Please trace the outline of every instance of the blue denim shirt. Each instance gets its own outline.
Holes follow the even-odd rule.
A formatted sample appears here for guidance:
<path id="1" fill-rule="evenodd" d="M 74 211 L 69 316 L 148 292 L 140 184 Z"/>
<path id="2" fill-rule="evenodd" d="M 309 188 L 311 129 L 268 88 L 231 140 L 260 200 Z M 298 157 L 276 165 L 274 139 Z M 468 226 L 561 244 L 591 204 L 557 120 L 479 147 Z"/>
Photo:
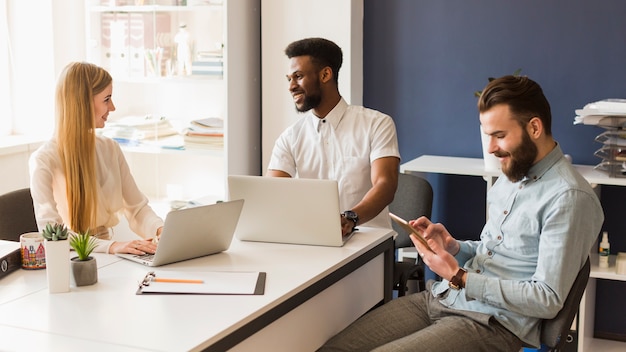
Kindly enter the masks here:
<path id="1" fill-rule="evenodd" d="M 465 288 L 459 291 L 448 289 L 447 279 L 432 285 L 432 294 L 441 296 L 441 303 L 457 310 L 484 313 L 493 317 L 522 340 L 530 345 L 539 346 L 541 320 L 554 317 L 561 308 L 578 272 L 586 260 L 603 224 L 604 217 L 600 202 L 590 185 L 571 165 L 557 145 L 549 154 L 531 168 L 526 177 L 514 183 L 504 176 L 500 176 L 488 193 L 488 220 L 482 231 L 479 241 L 463 241 L 456 259 L 468 272 Z"/>

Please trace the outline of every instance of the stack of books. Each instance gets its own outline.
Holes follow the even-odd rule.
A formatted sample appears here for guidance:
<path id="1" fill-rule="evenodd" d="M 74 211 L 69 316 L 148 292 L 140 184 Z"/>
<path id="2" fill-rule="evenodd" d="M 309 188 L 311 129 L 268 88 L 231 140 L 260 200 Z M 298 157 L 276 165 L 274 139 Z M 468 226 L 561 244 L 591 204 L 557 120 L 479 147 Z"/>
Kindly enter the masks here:
<path id="1" fill-rule="evenodd" d="M 116 120 L 108 121 L 106 126 L 102 130 L 102 134 L 117 141 L 122 145 L 129 146 L 137 146 L 145 140 L 151 140 L 173 135 L 178 133 L 173 127 L 169 120 L 163 117 L 158 118 L 148 115 L 146 116 L 127 116 Z"/>
<path id="2" fill-rule="evenodd" d="M 223 58 L 221 54 L 217 54 L 210 52 L 199 52 L 196 56 L 196 60 L 192 62 L 191 67 L 191 73 L 194 75 L 204 75 L 219 78 L 223 78 Z"/>
<path id="3" fill-rule="evenodd" d="M 185 145 L 189 147 L 198 148 L 219 149 L 223 148 L 224 142 L 224 124 L 221 118 L 212 117 L 210 118 L 198 119 L 192 121 L 185 131 L 184 136 Z"/>

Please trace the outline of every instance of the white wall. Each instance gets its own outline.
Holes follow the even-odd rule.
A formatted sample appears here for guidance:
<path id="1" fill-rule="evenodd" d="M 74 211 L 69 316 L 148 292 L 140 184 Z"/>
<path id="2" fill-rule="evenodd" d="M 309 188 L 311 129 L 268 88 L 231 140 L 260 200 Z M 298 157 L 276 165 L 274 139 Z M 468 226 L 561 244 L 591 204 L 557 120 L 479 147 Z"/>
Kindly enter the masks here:
<path id="1" fill-rule="evenodd" d="M 333 41 L 343 49 L 344 61 L 339 73 L 339 91 L 349 104 L 362 105 L 362 80 L 363 32 L 362 28 L 363 16 L 363 0 L 319 0 L 315 1 L 299 0 L 272 0 L 261 2 L 262 67 L 262 172 L 265 174 L 275 140 L 284 129 L 299 118 L 288 90 L 288 86 L 285 76 L 288 71 L 288 60 L 283 51 L 290 42 L 308 37 L 323 37 Z"/>
<path id="2" fill-rule="evenodd" d="M 29 156 L 43 143 L 34 139 L 16 136 L 3 137 L 0 143 L 0 169 L 2 173 L 0 185 L 0 195 L 14 190 L 29 187 L 30 179 L 28 165 Z"/>
<path id="3" fill-rule="evenodd" d="M 52 20 L 54 47 L 53 55 L 54 59 L 55 81 L 62 70 L 69 62 L 85 60 L 85 47 L 86 43 L 85 32 L 85 1 L 69 0 L 53 0 L 52 7 Z"/>

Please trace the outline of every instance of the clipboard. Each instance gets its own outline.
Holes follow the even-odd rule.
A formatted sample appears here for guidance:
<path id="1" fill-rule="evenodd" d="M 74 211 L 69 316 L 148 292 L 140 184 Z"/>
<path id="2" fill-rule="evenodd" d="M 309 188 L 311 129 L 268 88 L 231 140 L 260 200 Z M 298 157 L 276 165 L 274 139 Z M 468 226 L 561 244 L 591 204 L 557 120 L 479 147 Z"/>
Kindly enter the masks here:
<path id="1" fill-rule="evenodd" d="M 224 271 L 206 272 L 183 272 L 161 271 L 149 271 L 139 283 L 136 295 L 149 294 L 193 294 L 216 295 L 264 295 L 266 276 L 266 272 L 228 272 Z"/>
<path id="2" fill-rule="evenodd" d="M 430 247 L 427 242 L 419 231 L 409 225 L 407 221 L 394 214 L 390 212 L 389 214 L 392 220 L 393 220 L 397 223 L 406 231 L 410 234 L 412 234 L 418 239 L 420 243 L 426 247 L 429 251 L 435 253 Z"/>

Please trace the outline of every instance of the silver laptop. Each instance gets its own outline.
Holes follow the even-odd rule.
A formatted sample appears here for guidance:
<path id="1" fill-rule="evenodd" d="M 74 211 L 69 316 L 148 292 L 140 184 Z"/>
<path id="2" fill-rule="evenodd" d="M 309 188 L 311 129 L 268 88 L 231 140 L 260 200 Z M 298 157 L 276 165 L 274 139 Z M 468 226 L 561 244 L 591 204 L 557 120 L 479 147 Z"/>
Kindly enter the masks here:
<path id="1" fill-rule="evenodd" d="M 229 199 L 244 199 L 245 203 L 235 235 L 239 240 L 329 246 L 342 246 L 352 235 L 342 236 L 338 188 L 337 181 L 328 180 L 258 176 L 228 175 L 228 182 Z"/>
<path id="2" fill-rule="evenodd" d="M 156 252 L 152 255 L 116 254 L 119 256 L 149 266 L 158 266 L 222 252 L 229 248 L 240 216 L 244 201 L 240 199 L 231 201 L 171 211 L 167 214 Z"/>

